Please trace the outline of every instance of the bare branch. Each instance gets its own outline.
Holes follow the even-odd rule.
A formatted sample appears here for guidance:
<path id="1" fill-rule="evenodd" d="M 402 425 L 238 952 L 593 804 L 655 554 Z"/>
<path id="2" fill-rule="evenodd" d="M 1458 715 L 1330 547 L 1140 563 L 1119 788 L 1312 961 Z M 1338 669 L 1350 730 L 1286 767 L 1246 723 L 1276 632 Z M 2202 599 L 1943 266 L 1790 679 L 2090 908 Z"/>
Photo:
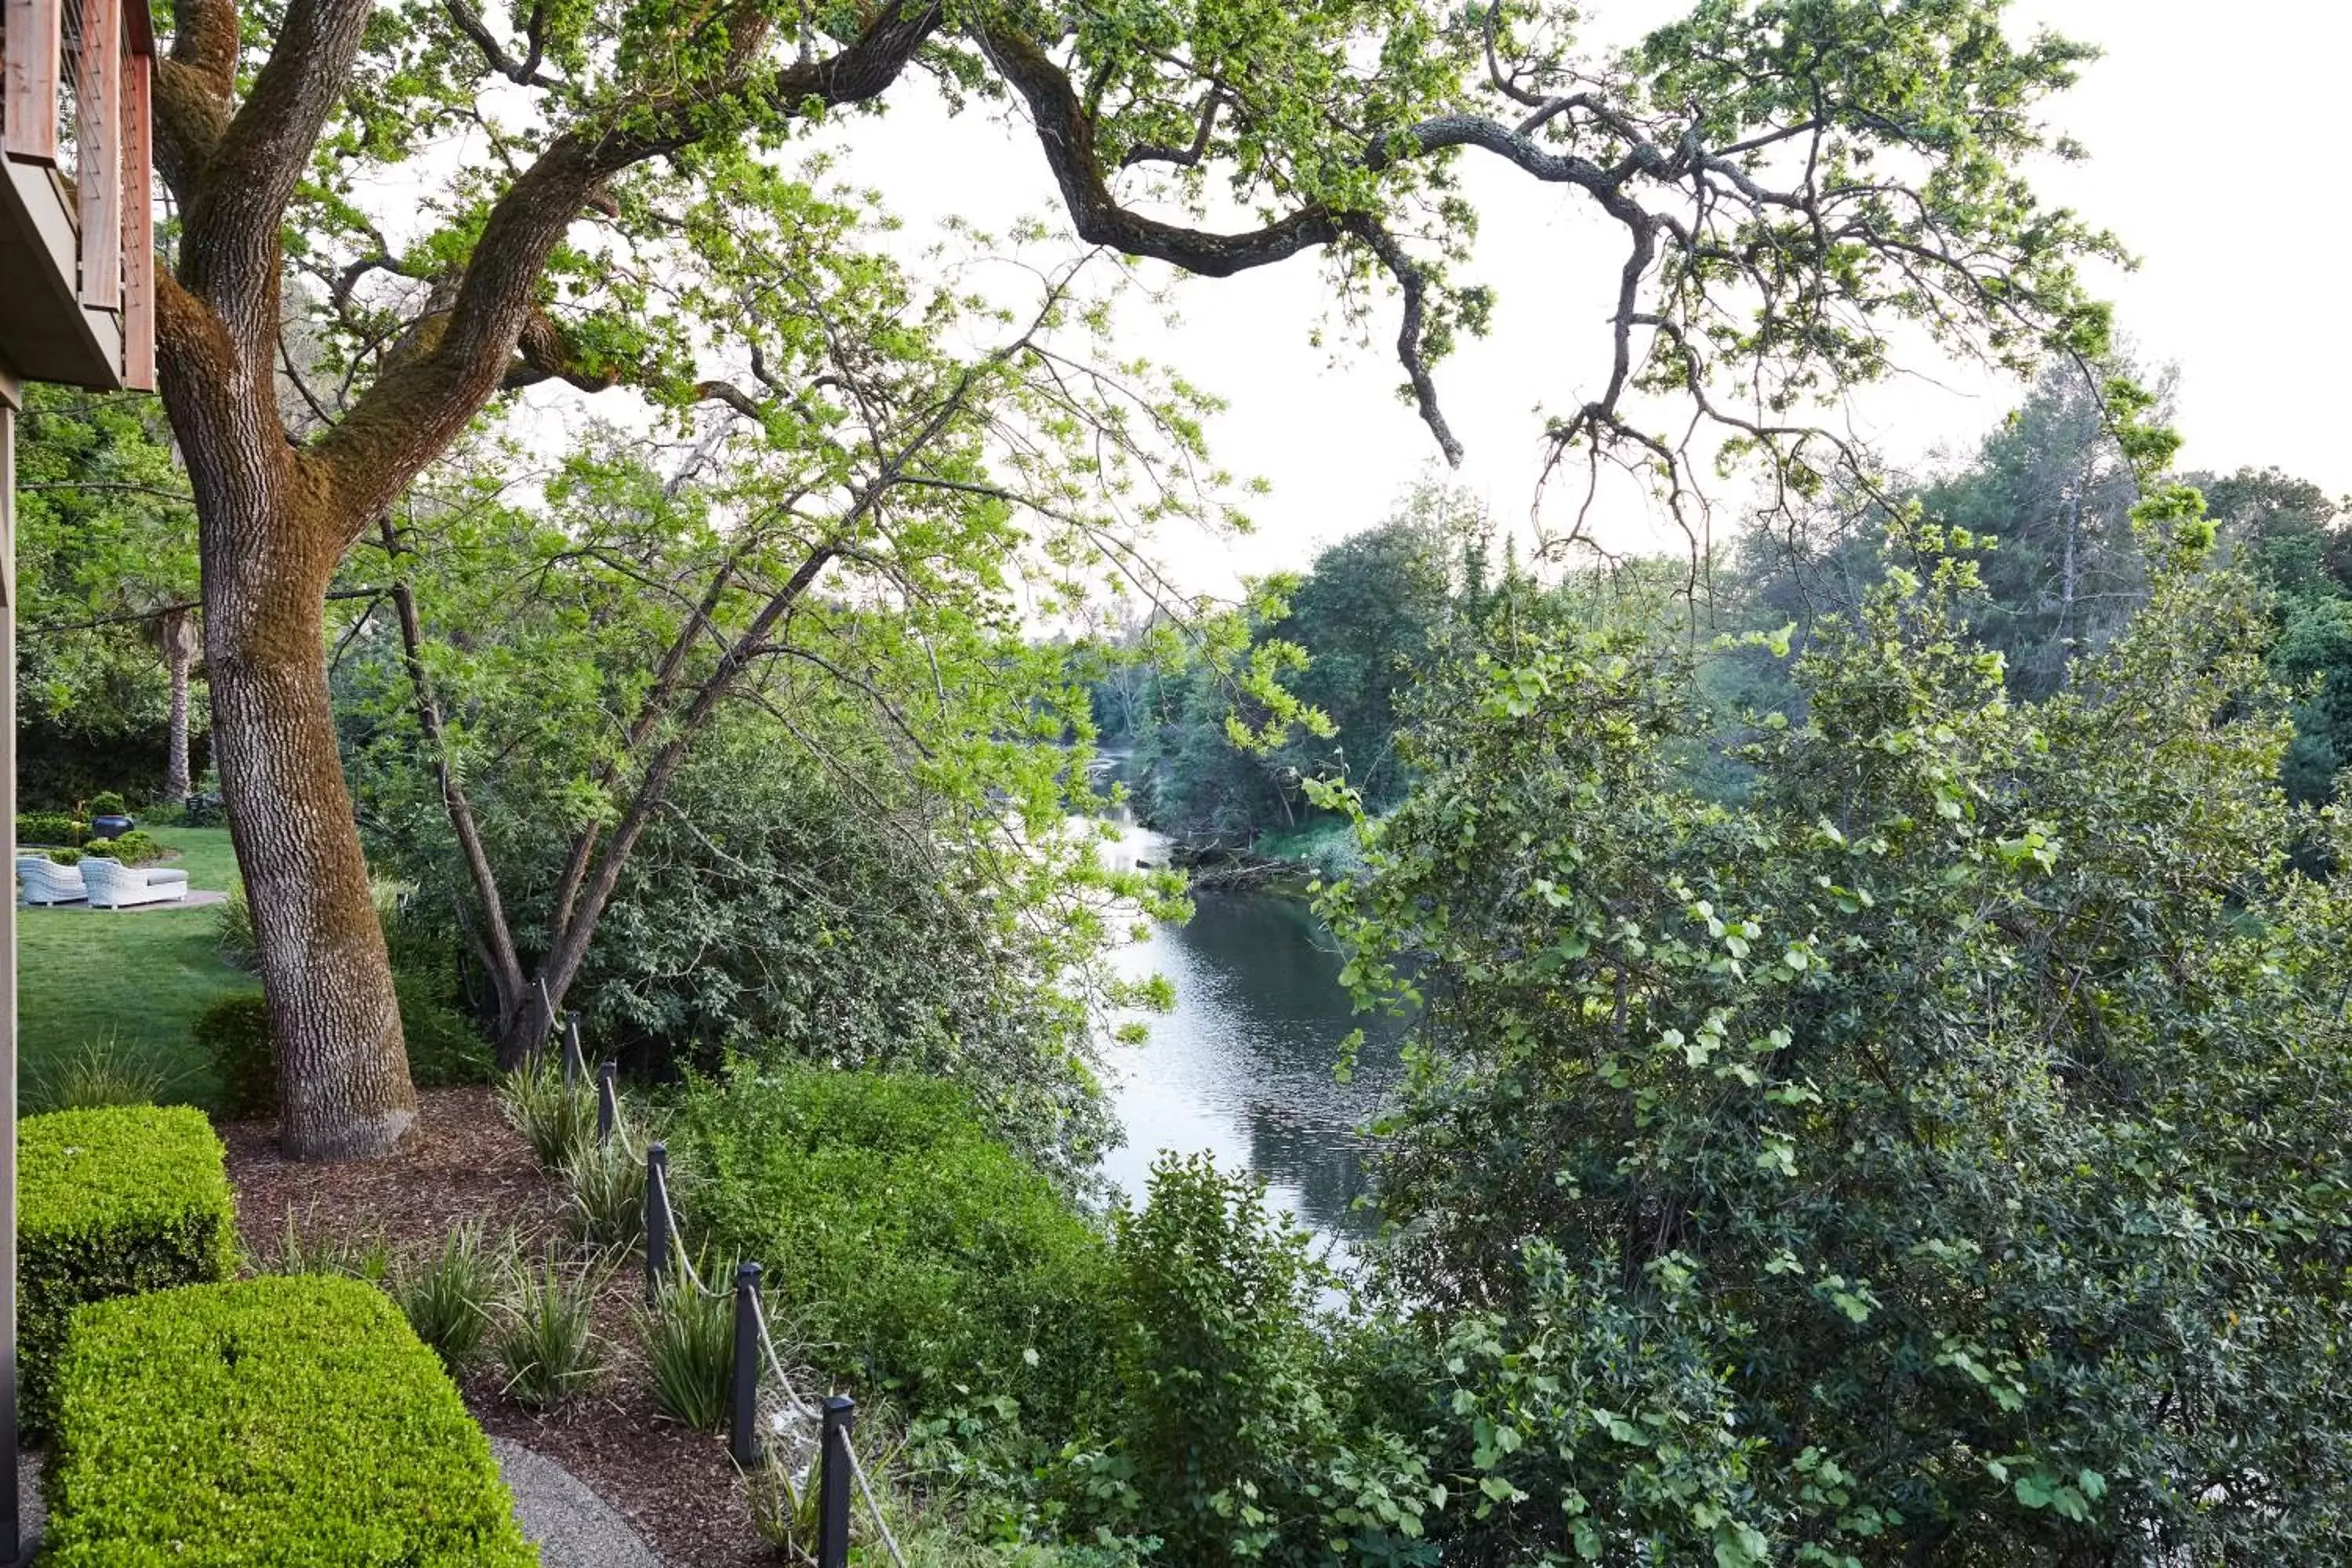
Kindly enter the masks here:
<path id="1" fill-rule="evenodd" d="M 1222 89 L 1213 87 L 1204 97 L 1199 115 L 1196 134 L 1189 147 L 1180 149 L 1148 143 L 1139 144 L 1129 149 L 1121 163 L 1122 169 L 1150 163 L 1161 163 L 1182 167 L 1196 167 L 1206 154 L 1217 120 L 1225 101 Z"/>
<path id="2" fill-rule="evenodd" d="M 548 89 L 562 85 L 556 79 L 540 74 L 544 21 L 544 7 L 535 6 L 531 14 L 527 56 L 519 59 L 508 53 L 492 33 L 477 7 L 466 0 L 442 0 L 443 7 L 455 25 L 475 44 L 492 70 L 520 86 Z"/>

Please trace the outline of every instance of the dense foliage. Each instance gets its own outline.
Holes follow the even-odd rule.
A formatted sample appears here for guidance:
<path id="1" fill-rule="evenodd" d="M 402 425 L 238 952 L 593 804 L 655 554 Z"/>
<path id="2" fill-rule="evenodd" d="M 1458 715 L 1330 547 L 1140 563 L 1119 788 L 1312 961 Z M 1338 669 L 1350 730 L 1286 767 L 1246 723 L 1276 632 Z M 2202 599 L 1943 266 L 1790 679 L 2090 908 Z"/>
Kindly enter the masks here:
<path id="1" fill-rule="evenodd" d="M 16 818 L 15 832 L 18 845 L 74 847 L 82 843 L 88 832 L 88 823 L 66 812 L 19 813 Z"/>
<path id="2" fill-rule="evenodd" d="M 569 1010 L 648 1074 L 715 1067 L 726 1052 L 938 1073 L 962 1081 L 1025 1149 L 1084 1158 L 1101 1135 L 1088 1070 L 1093 1024 L 1117 984 L 1098 962 L 1109 910 L 1133 898 L 1165 902 L 1146 879 L 1104 868 L 1091 835 L 1065 828 L 1066 813 L 1087 801 L 1083 699 L 1059 654 L 1027 638 L 1012 611 L 1012 569 L 1070 571 L 1063 594 L 1080 599 L 1103 566 L 1075 536 L 1029 540 L 1013 504 L 912 499 L 884 515 L 810 515 L 801 498 L 826 463 L 822 451 L 740 437 L 667 469 L 649 449 L 599 437 L 567 460 L 538 507 L 507 504 L 489 472 L 423 498 L 384 543 L 402 579 L 398 614 L 363 605 L 337 679 L 347 755 L 374 861 L 416 884 L 413 908 L 467 952 L 477 1004 L 509 1062 L 542 1035 L 548 1005 Z M 922 464 L 954 462 L 1024 405 L 1022 387 L 966 376 L 909 339 L 904 374 L 945 378 L 970 416 L 930 427 Z"/>
<path id="3" fill-rule="evenodd" d="M 719 1256 L 764 1262 L 779 1325 L 788 1325 L 824 1364 L 900 1389 L 919 1403 L 951 1399 L 958 1386 L 1013 1399 L 1043 1429 L 1066 1429 L 1098 1383 L 1110 1339 L 1104 1301 L 1108 1268 L 1099 1234 L 1054 1186 L 980 1127 L 967 1097 L 951 1084 L 909 1077 L 743 1067 L 681 1101 L 671 1127 L 685 1225 Z"/>
<path id="4" fill-rule="evenodd" d="M 487 1441 L 434 1352 L 420 1342 L 383 1291 L 353 1279 L 266 1276 L 229 1284 L 198 1286 L 103 1304 L 79 1315 L 60 1373 L 59 1416 L 51 1468 L 46 1560 L 71 1568 L 171 1560 L 197 1542 L 207 1560 L 260 1563 L 400 1563 L 420 1568 L 520 1568 L 539 1562 L 538 1549 L 525 1541 Z"/>
<path id="5" fill-rule="evenodd" d="M 1115 669 L 1094 686 L 1094 708 L 1106 733 L 1131 735 L 1137 811 L 1146 824 L 1193 846 L 1249 847 L 1332 821 L 1307 796 L 1309 780 L 1345 780 L 1375 809 L 1400 799 L 1411 778 L 1396 749 L 1402 696 L 1444 662 L 1457 623 L 1475 621 L 1490 601 L 1485 519 L 1461 494 L 1425 485 L 1412 493 L 1390 520 L 1326 548 L 1297 581 L 1277 580 L 1248 622 L 1245 640 L 1185 652 L 1172 667 L 1148 660 Z M 1249 675 L 1278 673 L 1282 699 Z"/>
<path id="6" fill-rule="evenodd" d="M 1371 874 L 1330 909 L 1362 953 L 1414 956 L 1410 975 L 1361 966 L 1365 985 L 1421 1002 L 1420 1046 L 1377 1183 L 1394 1235 L 1386 1274 L 1444 1341 L 1458 1461 L 1482 1484 L 1469 1535 L 1481 1552 L 1749 1563 L 2079 1563 L 2154 1548 L 2169 1558 L 2336 1561 L 2352 1537 L 2352 1471 L 2315 1434 L 2352 1422 L 2333 1363 L 2347 1322 L 2345 1208 L 2352 1180 L 2336 1128 L 2352 1099 L 2340 980 L 2348 913 L 2339 895 L 2287 873 L 2295 824 L 2275 782 L 2289 732 L 2262 665 L 2265 610 L 2252 584 L 2159 537 L 2171 500 L 2148 509 L 2149 605 L 2044 702 L 2013 703 L 2000 661 L 1962 636 L 1975 574 L 1965 535 L 1916 527 L 1856 620 L 1823 624 L 1796 671 L 1806 718 L 1768 729 L 1746 754 L 1754 789 L 1735 805 L 1695 795 L 1674 759 L 1702 724 L 1681 657 L 1624 637 L 1499 631 L 1431 694 L 1412 752 L 1424 782 L 1392 817 L 1366 825 Z"/>
<path id="7" fill-rule="evenodd" d="M 227 1278 L 235 1268 L 236 1226 L 221 1145 L 204 1116 L 193 1108 L 139 1106 L 61 1111 L 24 1119 L 17 1130 L 19 1326 L 19 1365 L 27 1413 L 37 1425 L 48 1415 L 57 1362 L 70 1317 L 85 1302 Z"/>
<path id="8" fill-rule="evenodd" d="M 881 1390 L 908 1416 L 908 1459 L 921 1483 L 950 1497 L 961 1533 L 1030 1548 L 1090 1542 L 1105 1563 L 1434 1563 L 1429 1525 L 1448 1496 L 1423 1458 L 1418 1369 L 1386 1332 L 1349 1320 L 1330 1300 L 1337 1279 L 1253 1178 L 1222 1173 L 1204 1156 L 1157 1164 L 1144 1208 L 1116 1211 L 1108 1228 L 1020 1164 L 952 1087 L 921 1079 L 801 1069 L 782 1074 L 740 1064 L 722 1080 L 696 1086 L 668 1121 L 689 1245 L 763 1262 L 778 1318 L 819 1364 Z M 698 1387 L 724 1357 L 723 1316 L 703 1331 L 710 1348 L 695 1356 L 684 1320 L 656 1342 Z"/>
<path id="9" fill-rule="evenodd" d="M 1369 1354 L 1380 1336 L 1323 1304 L 1336 1282 L 1293 1220 L 1270 1211 L 1261 1183 L 1220 1171 L 1206 1154 L 1155 1162 L 1145 1208 L 1114 1216 L 1118 1359 L 1097 1416 L 1100 1454 L 1081 1450 L 1067 1467 L 1093 1504 L 1078 1512 L 1101 1527 L 1154 1542 L 1165 1561 L 1187 1563 L 1435 1563 L 1425 1522 L 1445 1500 L 1417 1443 L 1387 1426 Z"/>
<path id="10" fill-rule="evenodd" d="M 176 682 L 188 739 L 200 749 L 205 725 L 201 700 L 188 701 L 194 649 L 193 614 L 198 588 L 194 507 L 158 403 L 151 397 L 110 397 L 37 385 L 26 391 L 17 450 L 17 677 L 21 705 L 20 792 L 29 799 L 65 805 L 90 789 L 120 789 L 145 797 L 162 793 L 171 770 L 172 710 Z"/>

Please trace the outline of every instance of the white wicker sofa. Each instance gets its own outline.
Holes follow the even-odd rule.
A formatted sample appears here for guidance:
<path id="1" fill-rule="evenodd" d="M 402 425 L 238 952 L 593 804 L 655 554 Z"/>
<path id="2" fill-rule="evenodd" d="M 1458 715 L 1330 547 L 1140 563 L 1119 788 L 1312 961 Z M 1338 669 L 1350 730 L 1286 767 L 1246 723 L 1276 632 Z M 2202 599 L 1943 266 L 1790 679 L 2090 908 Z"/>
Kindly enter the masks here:
<path id="1" fill-rule="evenodd" d="M 186 871 L 170 868 L 135 868 L 106 857 L 87 857 L 79 864 L 91 909 L 115 909 L 183 900 L 189 889 Z"/>
<path id="2" fill-rule="evenodd" d="M 51 905 L 80 901 L 88 896 L 85 882 L 79 867 L 57 865 L 42 854 L 18 855 L 16 864 L 24 902 L 28 905 Z"/>

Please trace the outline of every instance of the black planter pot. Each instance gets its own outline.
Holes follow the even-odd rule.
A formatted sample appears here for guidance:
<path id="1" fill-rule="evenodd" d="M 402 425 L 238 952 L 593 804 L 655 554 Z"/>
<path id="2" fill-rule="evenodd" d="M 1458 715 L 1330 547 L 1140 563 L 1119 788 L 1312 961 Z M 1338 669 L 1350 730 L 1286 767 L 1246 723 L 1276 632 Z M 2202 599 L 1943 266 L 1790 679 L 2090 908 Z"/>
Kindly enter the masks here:
<path id="1" fill-rule="evenodd" d="M 135 822 L 131 817 L 122 815 L 102 815 L 94 817 L 90 824 L 89 834 L 92 838 L 113 838 L 134 829 Z"/>

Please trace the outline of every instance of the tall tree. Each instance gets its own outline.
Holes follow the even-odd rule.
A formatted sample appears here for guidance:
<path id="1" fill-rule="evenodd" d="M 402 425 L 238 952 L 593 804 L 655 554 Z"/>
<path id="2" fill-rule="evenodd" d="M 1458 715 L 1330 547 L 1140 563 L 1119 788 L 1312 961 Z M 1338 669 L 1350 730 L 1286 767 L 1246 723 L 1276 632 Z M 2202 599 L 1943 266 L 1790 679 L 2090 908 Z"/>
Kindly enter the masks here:
<path id="1" fill-rule="evenodd" d="M 118 744 L 127 739 L 165 730 L 163 795 L 175 799 L 189 792 L 193 679 L 200 642 L 194 611 L 198 584 L 194 514 L 159 405 L 144 397 L 94 398 L 85 394 L 35 388 L 28 396 L 19 462 L 24 494 L 17 545 L 21 589 L 19 679 L 32 707 L 52 724 Z M 155 689 L 159 661 L 164 686 Z"/>
<path id="2" fill-rule="evenodd" d="M 2139 489 L 2099 387 L 2071 366 L 2054 366 L 2043 374 L 2026 401 L 1984 441 L 1971 464 L 1924 491 L 1920 499 L 1928 514 L 1989 538 L 1996 547 L 1981 565 L 1987 593 L 1974 617 L 1973 634 L 2005 655 L 2011 690 L 2040 697 L 2064 687 L 2076 659 L 2113 637 L 2146 596 L 2145 572 L 2129 516 Z"/>
<path id="3" fill-rule="evenodd" d="M 2325 805 L 2336 798 L 2338 775 L 2352 760 L 2352 531 L 2344 527 L 2352 500 L 2330 498 L 2319 486 L 2273 468 L 2194 477 L 2237 560 L 2272 592 L 2279 633 L 2272 656 L 2273 671 L 2297 694 L 2295 737 L 2283 766 L 2283 779 L 2292 798 Z"/>
<path id="4" fill-rule="evenodd" d="M 2088 52 L 2049 36 L 2013 44 L 1996 0 L 1710 0 L 1630 50 L 1601 57 L 1572 45 L 1572 6 L 1453 11 L 1419 0 L 1101 7 L 1079 4 L 597 4 L 483 9 L 469 0 L 184 1 L 155 82 L 160 163 L 182 217 L 158 311 L 163 387 L 197 498 L 217 755 L 255 911 L 282 1075 L 283 1141 L 302 1156 L 380 1154 L 414 1118 L 392 992 L 321 676 L 322 596 L 344 552 L 502 392 L 555 377 L 589 390 L 629 383 L 670 404 L 712 395 L 761 421 L 833 418 L 840 399 L 786 371 L 788 342 L 762 307 L 797 284 L 755 236 L 793 232 L 793 195 L 761 162 L 805 122 L 878 98 L 913 72 L 1024 111 L 1081 240 L 1218 277 L 1319 250 L 1346 302 L 1385 275 L 1402 298 L 1398 347 L 1412 396 L 1444 451 L 1456 453 L 1429 368 L 1487 302 L 1446 273 L 1470 216 L 1453 183 L 1463 155 L 1488 155 L 1601 214 L 1622 273 L 1596 374 L 1549 435 L 1562 460 L 1633 463 L 1682 501 L 1706 430 L 1729 435 L 1801 488 L 1835 452 L 1803 419 L 1808 398 L 1885 373 L 1890 323 L 1920 319 L 1953 345 L 2019 363 L 2100 335 L 2073 264 L 2105 240 L 2036 202 L 2015 165 L 2052 145 L 2034 112 Z M 274 373 L 289 313 L 310 317 L 330 383 L 300 384 L 318 434 L 290 441 Z M 1703 416 L 1679 441 L 1654 437 L 1649 392 L 1694 401 Z M 1255 226 L 1219 229 L 1207 207 L 1219 174 Z M 714 363 L 749 370 L 748 386 L 699 377 Z"/>
<path id="5" fill-rule="evenodd" d="M 501 1057 L 511 1066 L 541 1041 L 588 963 L 602 921 L 696 749 L 730 711 L 751 715 L 819 767 L 853 751 L 809 720 L 828 702 L 848 702 L 899 743 L 882 759 L 940 808 L 977 826 L 967 862 L 1003 868 L 1002 824 L 1013 812 L 1035 865 L 994 879 L 1000 907 L 1071 897 L 1092 858 L 1060 832 L 1071 758 L 1061 744 L 1080 698 L 1061 656 L 1024 637 L 1024 610 L 1076 608 L 1118 567 L 1103 542 L 1120 537 L 1113 506 L 1063 478 L 1080 462 L 1144 512 L 1222 512 L 1180 477 L 1199 451 L 1197 399 L 1130 363 L 1112 364 L 1080 262 L 1045 277 L 1029 311 L 973 353 L 945 348 L 968 324 L 952 298 L 928 298 L 891 262 L 856 249 L 860 209 L 838 200 L 804 206 L 797 243 L 826 250 L 831 279 L 789 305 L 805 330 L 794 375 L 828 380 L 847 406 L 827 423 L 727 424 L 667 462 L 608 433 L 566 461 L 543 488 L 544 505 L 515 506 L 496 472 L 422 487 L 380 530 L 403 658 L 396 705 L 410 711 L 465 871 L 464 922 L 492 985 Z M 881 798 L 870 755 L 845 789 Z M 1086 959 L 1084 941 L 1040 967 L 1056 973 Z"/>

